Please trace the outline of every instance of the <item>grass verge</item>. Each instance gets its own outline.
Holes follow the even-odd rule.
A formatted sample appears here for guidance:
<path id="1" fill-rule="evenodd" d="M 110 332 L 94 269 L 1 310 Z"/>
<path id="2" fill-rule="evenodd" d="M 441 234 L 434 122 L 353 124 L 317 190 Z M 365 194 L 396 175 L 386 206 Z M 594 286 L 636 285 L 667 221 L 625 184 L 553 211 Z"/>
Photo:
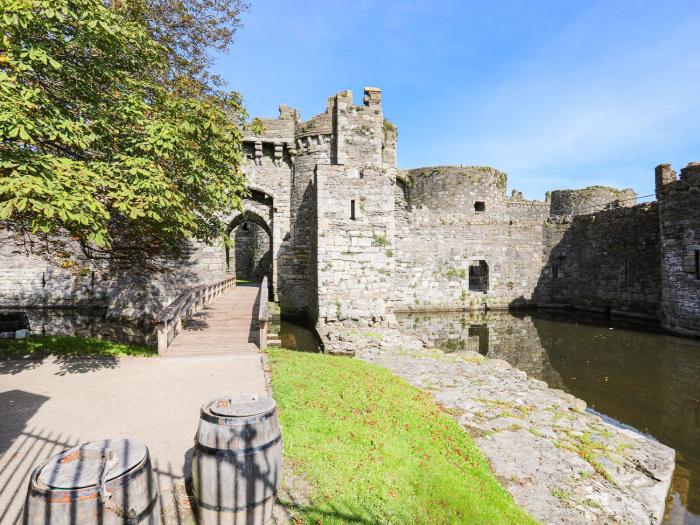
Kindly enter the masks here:
<path id="1" fill-rule="evenodd" d="M 41 357 L 52 355 L 63 357 L 80 356 L 153 356 L 158 354 L 155 350 L 140 346 L 120 343 L 102 339 L 70 336 L 38 336 L 25 339 L 0 339 L 0 359 L 20 358 L 25 357 Z"/>
<path id="2" fill-rule="evenodd" d="M 491 473 L 485 459 L 469 436 L 451 419 L 437 408 L 429 394 L 414 387 L 384 369 L 357 360 L 278 349 L 268 349 L 274 393 L 279 405 L 284 440 L 285 462 L 310 485 L 309 503 L 282 501 L 296 513 L 297 521 L 305 523 L 340 524 L 409 523 L 414 524 L 528 524 L 536 522 L 517 506 Z"/>

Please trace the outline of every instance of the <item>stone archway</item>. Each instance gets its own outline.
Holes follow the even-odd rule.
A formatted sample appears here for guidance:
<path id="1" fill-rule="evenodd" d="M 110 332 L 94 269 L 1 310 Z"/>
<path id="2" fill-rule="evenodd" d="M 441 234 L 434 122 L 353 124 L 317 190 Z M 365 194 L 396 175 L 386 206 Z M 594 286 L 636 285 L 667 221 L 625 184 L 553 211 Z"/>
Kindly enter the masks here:
<path id="1" fill-rule="evenodd" d="M 229 224 L 228 235 L 233 239 L 233 249 L 227 249 L 226 257 L 228 269 L 235 272 L 238 279 L 260 282 L 266 275 L 271 285 L 273 280 L 272 249 L 272 231 L 269 224 L 259 214 L 246 209 L 244 212 L 234 217 Z"/>
<path id="2" fill-rule="evenodd" d="M 271 298 L 277 301 L 277 261 L 280 250 L 281 238 L 273 194 L 269 190 L 254 186 L 249 186 L 250 195 L 243 199 L 243 211 L 237 211 L 225 218 L 229 225 L 227 234 L 231 235 L 234 230 L 247 222 L 252 225 L 254 230 L 258 230 L 255 234 L 265 233 L 269 239 L 270 252 L 269 257 L 269 268 L 268 277 L 270 288 Z M 235 248 L 226 250 L 226 258 L 231 269 L 230 261 L 235 257 Z"/>

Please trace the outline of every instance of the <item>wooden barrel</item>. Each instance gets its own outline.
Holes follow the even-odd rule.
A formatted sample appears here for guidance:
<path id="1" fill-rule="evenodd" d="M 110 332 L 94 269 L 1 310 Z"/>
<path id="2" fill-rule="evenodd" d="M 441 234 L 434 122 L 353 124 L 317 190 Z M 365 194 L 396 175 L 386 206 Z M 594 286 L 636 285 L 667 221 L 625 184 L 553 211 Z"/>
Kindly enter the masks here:
<path id="1" fill-rule="evenodd" d="M 216 399 L 205 404 L 201 409 L 192 462 L 193 483 L 200 525 L 262 525 L 270 519 L 278 486 L 281 465 L 282 447 L 282 438 L 277 416 L 276 401 L 270 397 L 259 397 L 255 395 L 240 395 Z"/>
<path id="2" fill-rule="evenodd" d="M 23 517 L 24 525 L 118 525 L 131 524 L 160 525 L 161 520 L 158 494 L 147 447 L 140 442 L 130 439 L 107 439 L 80 445 L 57 454 L 33 471 L 30 479 Z"/>

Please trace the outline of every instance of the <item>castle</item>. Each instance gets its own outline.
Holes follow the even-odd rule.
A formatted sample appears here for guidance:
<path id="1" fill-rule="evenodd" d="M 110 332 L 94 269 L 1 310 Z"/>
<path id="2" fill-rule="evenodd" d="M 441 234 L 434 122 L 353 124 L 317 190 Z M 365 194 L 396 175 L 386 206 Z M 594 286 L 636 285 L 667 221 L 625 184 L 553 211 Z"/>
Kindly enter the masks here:
<path id="1" fill-rule="evenodd" d="M 669 332 L 700 336 L 700 164 L 691 163 L 677 176 L 668 164 L 656 167 L 656 202 L 637 204 L 634 191 L 600 187 L 549 192 L 544 201 L 526 201 L 518 191 L 506 196 L 506 174 L 494 168 L 471 166 L 444 166 L 402 170 L 396 166 L 397 129 L 384 117 L 380 89 L 365 88 L 363 105 L 355 105 L 349 90 L 328 98 L 326 111 L 303 122 L 296 110 L 281 105 L 278 119 L 259 119 L 264 131 L 258 134 L 247 128 L 244 143 L 249 191 L 243 210 L 228 217 L 234 250 L 191 244 L 185 261 L 172 263 L 177 270 L 157 283 L 110 275 L 73 276 L 33 258 L 8 252 L 0 253 L 0 304 L 7 307 L 93 305 L 108 307 L 116 316 L 137 317 L 156 310 L 185 287 L 236 271 L 243 277 L 269 275 L 271 298 L 279 302 L 283 315 L 304 316 L 321 325 L 336 323 L 367 325 L 386 322 L 398 311 L 446 310 L 543 306 L 571 306 L 603 312 L 659 320 Z"/>

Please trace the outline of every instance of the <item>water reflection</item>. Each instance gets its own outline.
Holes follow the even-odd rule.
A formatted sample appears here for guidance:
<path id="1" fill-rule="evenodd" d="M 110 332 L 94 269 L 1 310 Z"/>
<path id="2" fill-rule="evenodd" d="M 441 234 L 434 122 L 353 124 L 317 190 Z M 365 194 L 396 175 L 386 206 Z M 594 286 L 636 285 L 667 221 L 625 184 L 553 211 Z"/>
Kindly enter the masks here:
<path id="1" fill-rule="evenodd" d="M 639 323 L 619 323 L 596 317 L 573 316 L 568 313 L 535 312 L 516 315 L 504 312 L 460 313 L 432 315 L 403 315 L 398 318 L 404 329 L 410 329 L 424 339 L 447 351 L 473 350 L 490 357 L 503 359 L 534 377 L 583 399 L 595 410 L 653 436 L 678 451 L 677 467 L 667 508 L 666 524 L 700 524 L 700 341 L 673 337 L 658 333 Z"/>
<path id="2" fill-rule="evenodd" d="M 94 309 L 57 308 L 53 309 L 26 309 L 22 310 L 27 316 L 32 335 L 65 335 L 106 339 L 118 342 L 135 344 L 155 348 L 157 341 L 155 327 L 143 326 L 113 321 L 106 318 L 106 310 Z M 11 310 L 2 310 L 7 313 Z"/>
<path id="3" fill-rule="evenodd" d="M 157 334 L 154 326 L 144 326 L 115 321 L 106 318 L 106 310 L 94 309 L 58 308 L 54 309 L 25 309 L 20 311 L 27 316 L 32 335 L 63 335 L 99 338 L 118 342 L 135 344 L 155 348 L 157 343 Z M 270 322 L 270 332 L 279 334 L 282 347 L 296 350 L 314 352 L 319 351 L 319 343 L 313 331 L 303 324 L 289 320 L 281 320 L 277 314 Z M 19 314 L 20 310 L 0 310 L 0 316 L 4 313 Z M 13 330 L 19 328 L 12 325 Z"/>
<path id="4" fill-rule="evenodd" d="M 302 323 L 288 320 L 280 320 L 279 316 L 274 316 L 270 323 L 270 332 L 279 334 L 280 346 L 283 348 L 307 352 L 319 352 L 319 343 L 314 333 L 306 326 Z"/>

